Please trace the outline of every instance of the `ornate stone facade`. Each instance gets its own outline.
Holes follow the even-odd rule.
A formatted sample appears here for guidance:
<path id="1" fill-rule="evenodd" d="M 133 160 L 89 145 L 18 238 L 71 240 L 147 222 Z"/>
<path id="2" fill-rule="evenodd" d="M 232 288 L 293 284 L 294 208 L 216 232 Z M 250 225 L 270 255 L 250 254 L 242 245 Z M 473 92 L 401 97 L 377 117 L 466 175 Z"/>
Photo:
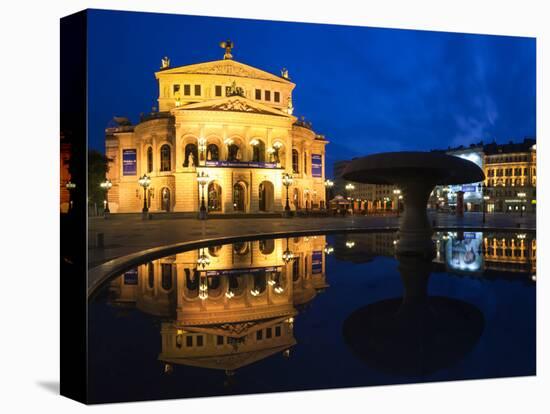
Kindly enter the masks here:
<path id="1" fill-rule="evenodd" d="M 133 126 L 119 124 L 106 130 L 106 155 L 113 160 L 108 174 L 113 186 L 108 195 L 111 212 L 138 212 L 142 210 L 145 196 L 149 211 L 199 212 L 201 189 L 197 181 L 197 173 L 208 174 L 208 181 L 204 187 L 205 203 L 210 213 L 242 213 L 281 212 L 285 206 L 286 194 L 282 181 L 283 172 L 293 174 L 294 184 L 289 188 L 290 206 L 293 210 L 322 208 L 325 204 L 325 137 L 312 131 L 311 124 L 299 120 L 293 115 L 292 92 L 295 86 L 287 77 L 278 76 L 229 59 L 171 68 L 168 59 L 164 58 L 161 70 L 155 73 L 159 86 L 158 111 L 141 117 L 140 123 Z M 151 178 L 151 184 L 145 193 L 137 180 L 145 174 Z"/>

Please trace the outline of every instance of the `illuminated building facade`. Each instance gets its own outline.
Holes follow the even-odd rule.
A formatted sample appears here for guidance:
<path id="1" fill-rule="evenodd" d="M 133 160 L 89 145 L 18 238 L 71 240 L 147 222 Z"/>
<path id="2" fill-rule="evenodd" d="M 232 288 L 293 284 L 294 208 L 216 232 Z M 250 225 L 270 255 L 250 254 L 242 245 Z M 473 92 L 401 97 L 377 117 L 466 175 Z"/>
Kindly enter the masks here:
<path id="1" fill-rule="evenodd" d="M 531 139 L 526 139 L 521 143 L 511 143 L 502 145 L 496 144 L 485 145 L 485 165 L 484 170 L 486 178 L 485 183 L 487 187 L 486 194 L 488 198 L 486 202 L 487 212 L 531 212 L 536 212 L 536 141 Z"/>
<path id="2" fill-rule="evenodd" d="M 149 262 L 127 272 L 109 284 L 111 305 L 126 308 L 131 307 L 163 319 L 160 327 L 161 347 L 159 358 L 165 365 L 165 370 L 172 370 L 174 365 L 188 365 L 230 372 L 275 354 L 288 355 L 292 346 L 296 344 L 293 331 L 294 319 L 298 314 L 297 306 L 310 302 L 326 287 L 325 264 L 325 236 L 308 237 L 235 243 L 181 253 Z"/>
<path id="3" fill-rule="evenodd" d="M 430 198 L 429 207 L 436 209 L 456 209 L 458 193 L 462 191 L 465 211 L 483 211 L 484 208 L 487 213 L 500 212 L 535 212 L 536 208 L 536 141 L 532 139 L 526 139 L 520 143 L 499 144 L 495 143 L 487 144 L 480 143 L 446 150 L 441 152 L 467 159 L 477 164 L 484 172 L 486 178 L 483 183 L 474 183 L 457 186 L 437 186 Z"/>
<path id="4" fill-rule="evenodd" d="M 292 92 L 295 86 L 284 68 L 278 76 L 233 60 L 231 53 L 232 42 L 222 42 L 226 52 L 222 60 L 175 67 L 171 67 L 168 57 L 163 59 L 161 69 L 155 73 L 158 84 L 158 110 L 143 116 L 137 125 L 133 125 L 125 118 L 114 118 L 115 124 L 106 130 L 106 156 L 112 159 L 108 176 L 113 185 L 108 194 L 111 212 L 140 212 L 145 202 L 149 211 L 198 212 L 203 189 L 207 210 L 212 213 L 243 213 L 282 212 L 286 201 L 286 190 L 282 183 L 283 173 L 293 174 L 293 182 L 289 189 L 290 206 L 292 210 L 324 208 L 325 202 L 325 146 L 328 142 L 323 136 L 315 133 L 310 123 L 293 115 Z M 144 193 L 137 180 L 145 174 L 150 178 L 150 184 Z M 199 186 L 196 178 L 199 173 L 208 177 L 204 187 Z"/>

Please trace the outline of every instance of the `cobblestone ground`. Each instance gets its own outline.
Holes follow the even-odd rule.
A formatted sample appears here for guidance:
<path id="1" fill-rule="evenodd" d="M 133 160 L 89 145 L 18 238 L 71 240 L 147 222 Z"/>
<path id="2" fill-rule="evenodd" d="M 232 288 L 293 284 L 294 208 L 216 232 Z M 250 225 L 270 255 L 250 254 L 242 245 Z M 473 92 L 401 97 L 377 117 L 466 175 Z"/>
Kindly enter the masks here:
<path id="1" fill-rule="evenodd" d="M 381 216 L 318 217 L 302 218 L 259 218 L 213 219 L 202 221 L 192 218 L 173 218 L 156 215 L 153 220 L 142 220 L 141 215 L 113 215 L 108 219 L 97 217 L 89 218 L 89 269 L 97 266 L 109 260 L 150 248 L 182 242 L 218 237 L 302 230 L 398 227 L 398 218 L 394 216 L 385 217 Z M 523 228 L 535 228 L 535 215 L 528 215 L 521 217 L 516 214 L 496 214 L 486 214 L 486 226 L 494 228 L 515 228 L 519 225 Z M 461 227 L 482 226 L 482 213 L 466 213 L 463 218 L 444 214 L 430 214 L 430 219 L 438 227 Z M 103 247 L 98 246 L 98 235 L 103 236 Z"/>

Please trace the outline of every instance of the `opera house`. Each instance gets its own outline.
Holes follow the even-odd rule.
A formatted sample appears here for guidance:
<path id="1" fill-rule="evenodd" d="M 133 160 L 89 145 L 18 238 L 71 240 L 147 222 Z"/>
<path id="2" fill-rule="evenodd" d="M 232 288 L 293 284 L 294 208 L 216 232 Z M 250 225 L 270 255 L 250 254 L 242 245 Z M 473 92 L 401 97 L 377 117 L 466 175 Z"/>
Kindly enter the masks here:
<path id="1" fill-rule="evenodd" d="M 221 43 L 225 51 L 224 59 L 202 63 L 172 67 L 168 58 L 162 59 L 162 66 L 155 74 L 158 85 L 158 106 L 150 114 L 142 115 L 139 124 L 133 125 L 127 118 L 115 117 L 111 126 L 106 129 L 106 156 L 111 159 L 107 177 L 113 184 L 107 196 L 111 212 L 139 212 L 145 207 L 150 211 L 198 212 L 203 194 L 209 214 L 280 212 L 285 208 L 288 188 L 291 210 L 324 208 L 325 202 L 325 137 L 316 133 L 310 123 L 293 115 L 294 111 L 292 94 L 295 86 L 285 68 L 279 76 L 233 60 L 231 41 Z M 292 183 L 285 188 L 282 177 L 286 174 L 292 175 Z M 145 189 L 140 186 L 140 178 L 147 176 L 148 183 Z M 198 176 L 205 177 L 203 183 L 199 184 Z"/>

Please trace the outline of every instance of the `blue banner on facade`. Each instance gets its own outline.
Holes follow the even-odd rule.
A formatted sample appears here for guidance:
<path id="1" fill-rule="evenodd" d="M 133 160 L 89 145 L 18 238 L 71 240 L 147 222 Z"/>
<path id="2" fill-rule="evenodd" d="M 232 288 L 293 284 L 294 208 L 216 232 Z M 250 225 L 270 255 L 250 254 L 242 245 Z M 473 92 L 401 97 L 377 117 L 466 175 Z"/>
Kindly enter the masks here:
<path id="1" fill-rule="evenodd" d="M 311 165 L 312 177 L 322 177 L 322 155 L 320 154 L 312 154 L 311 157 Z"/>
<path id="2" fill-rule="evenodd" d="M 123 170 L 123 175 L 126 176 L 136 175 L 137 171 L 137 154 L 136 149 L 124 149 L 122 158 Z"/>
<path id="3" fill-rule="evenodd" d="M 474 185 L 463 185 L 462 187 L 462 191 L 465 192 L 476 192 L 478 189 L 478 187 Z"/>
<path id="4" fill-rule="evenodd" d="M 134 268 L 124 273 L 124 284 L 127 285 L 137 285 L 138 283 L 138 273 L 137 268 Z"/>
<path id="5" fill-rule="evenodd" d="M 208 160 L 204 162 L 206 167 L 219 167 L 242 168 L 267 168 L 271 169 L 273 168 L 277 168 L 277 163 L 271 162 L 264 162 L 242 161 L 218 161 Z"/>
<path id="6" fill-rule="evenodd" d="M 323 252 L 321 251 L 313 251 L 312 254 L 312 273 L 315 274 L 322 273 L 323 259 Z"/>

